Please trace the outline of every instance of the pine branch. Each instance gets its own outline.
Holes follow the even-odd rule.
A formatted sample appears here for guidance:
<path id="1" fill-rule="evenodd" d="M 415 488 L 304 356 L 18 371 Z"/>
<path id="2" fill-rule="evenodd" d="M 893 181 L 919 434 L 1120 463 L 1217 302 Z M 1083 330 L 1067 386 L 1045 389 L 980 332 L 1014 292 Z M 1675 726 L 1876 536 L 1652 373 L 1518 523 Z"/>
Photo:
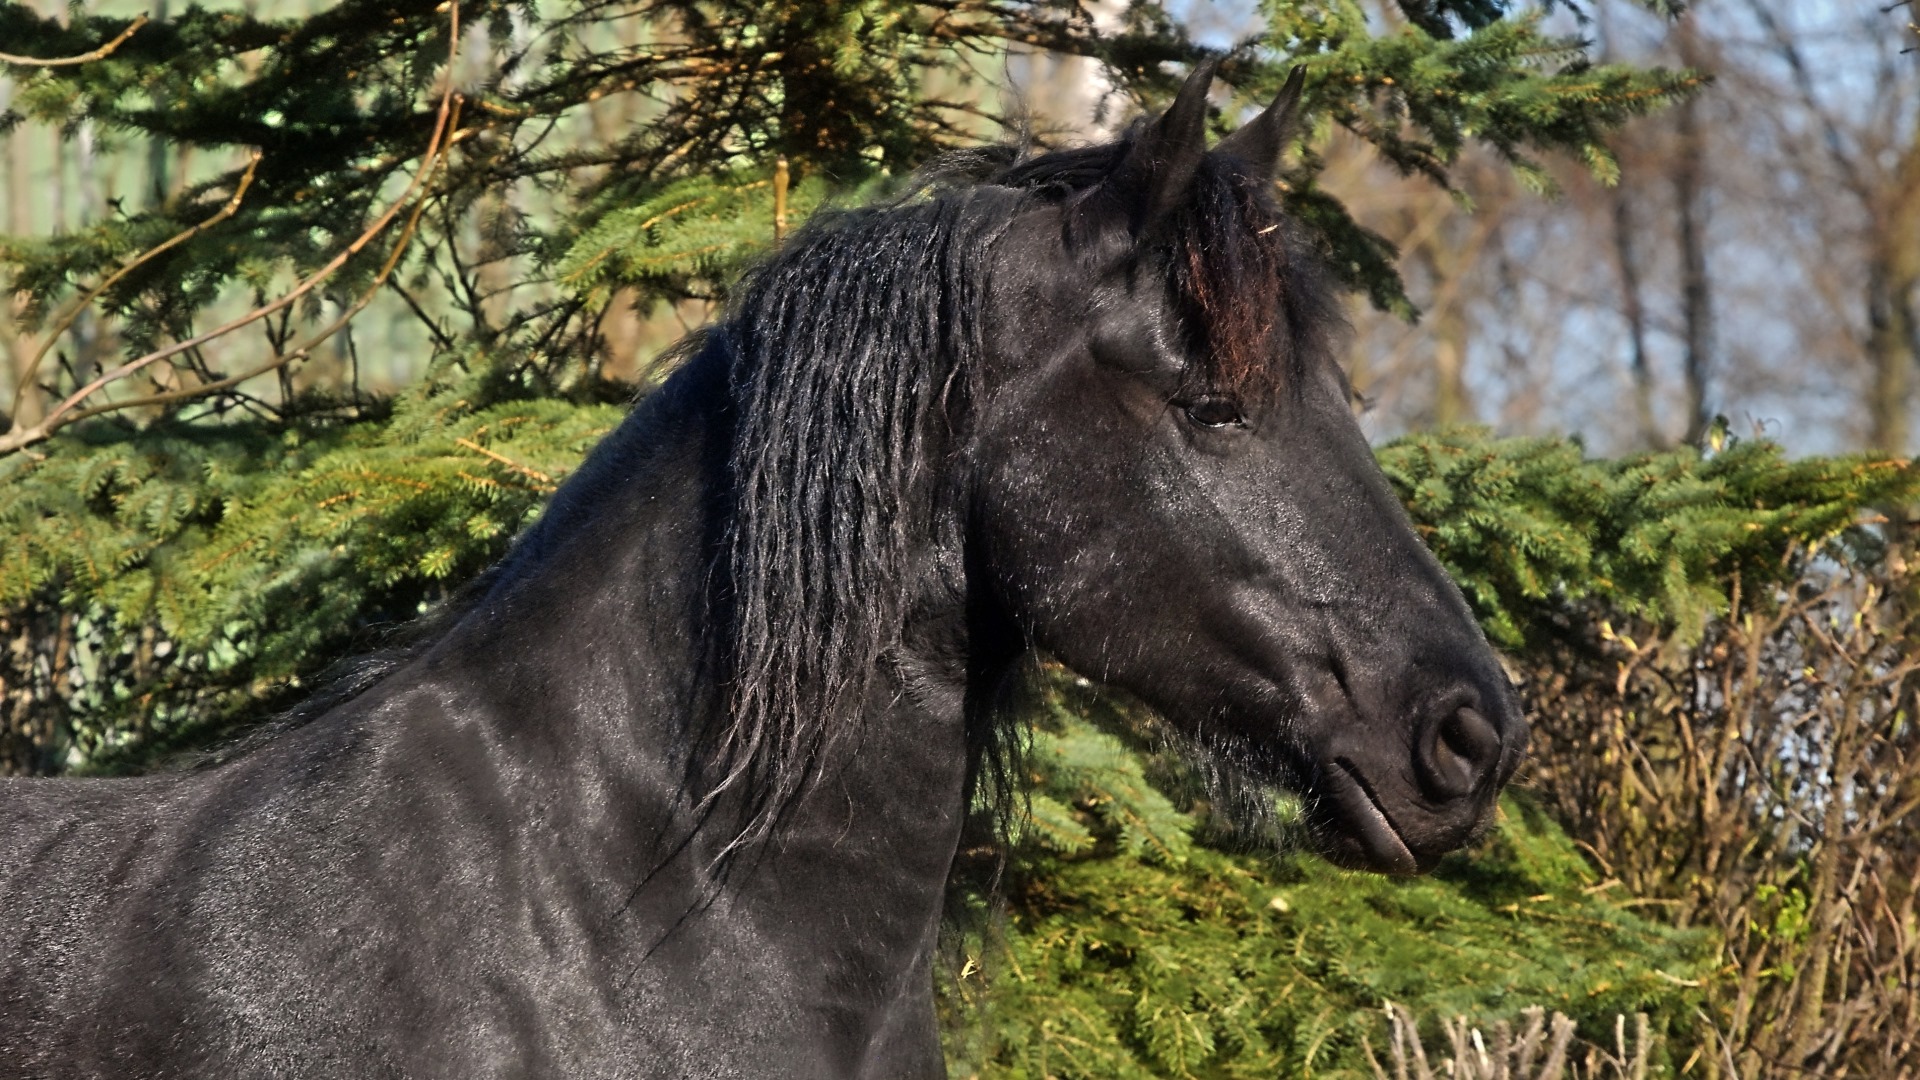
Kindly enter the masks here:
<path id="1" fill-rule="evenodd" d="M 87 398 L 104 387 L 124 379 L 158 361 L 192 350 L 288 308 L 319 286 L 379 236 L 414 197 L 454 140 L 449 135 L 450 121 L 457 121 L 456 96 L 453 87 L 453 65 L 459 49 L 458 0 L 448 0 L 450 49 L 444 88 L 434 127 L 420 167 L 404 192 L 357 238 L 327 263 L 273 302 L 258 307 L 199 336 L 152 351 L 101 374 L 64 399 L 39 422 L 0 434 L 0 457 L 44 440 L 64 425 L 107 412 L 141 405 L 182 400 L 207 394 L 284 365 L 295 356 L 278 357 L 237 379 L 76 411 Z M 383 281 L 405 249 L 425 200 L 417 204 L 412 221 L 378 278 Z M 315 344 L 336 332 L 370 300 L 375 290 L 368 290 L 340 321 L 321 334 Z M 146 262 L 159 251 L 150 251 L 135 262 Z M 168 242 L 169 247 L 188 238 L 184 236 Z M 237 193 L 230 205 L 237 209 Z"/>
<path id="2" fill-rule="evenodd" d="M 132 273 L 166 252 L 198 236 L 233 215 L 238 209 L 254 179 L 262 155 L 255 150 L 227 202 L 210 217 L 126 262 L 116 271 L 70 304 L 55 320 L 42 343 L 17 378 L 13 408 L 14 415 L 19 415 L 23 397 L 37 375 L 46 357 L 61 336 L 69 330 L 85 311 L 105 293 Z"/>

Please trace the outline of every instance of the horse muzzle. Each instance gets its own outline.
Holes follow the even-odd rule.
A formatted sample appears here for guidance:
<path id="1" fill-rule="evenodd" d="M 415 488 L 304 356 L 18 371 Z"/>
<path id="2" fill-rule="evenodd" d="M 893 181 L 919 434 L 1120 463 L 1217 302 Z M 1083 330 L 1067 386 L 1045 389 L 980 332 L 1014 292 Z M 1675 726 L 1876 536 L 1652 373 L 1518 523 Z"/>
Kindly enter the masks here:
<path id="1" fill-rule="evenodd" d="M 1527 725 L 1503 680 L 1487 692 L 1462 687 L 1439 697 L 1399 724 L 1397 735 L 1361 721 L 1331 737 L 1318 754 L 1306 795 L 1307 819 L 1316 850 L 1337 865 L 1397 875 L 1428 872 L 1442 856 L 1471 842 L 1490 826 L 1498 794 L 1522 757 L 1528 737 Z"/>

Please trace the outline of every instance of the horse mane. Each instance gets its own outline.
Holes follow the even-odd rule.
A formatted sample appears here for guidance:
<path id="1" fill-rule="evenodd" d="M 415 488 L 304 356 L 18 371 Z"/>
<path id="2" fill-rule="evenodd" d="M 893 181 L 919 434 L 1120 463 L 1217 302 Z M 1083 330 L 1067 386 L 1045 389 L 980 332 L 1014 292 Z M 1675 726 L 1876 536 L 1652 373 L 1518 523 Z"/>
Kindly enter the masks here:
<path id="1" fill-rule="evenodd" d="M 825 747 L 848 735 L 903 624 L 908 548 L 932 526 L 916 490 L 927 477 L 927 438 L 934 409 L 961 426 L 981 343 L 980 309 L 988 294 L 991 248 L 1015 214 L 1036 203 L 1086 199 L 1117 169 L 1134 135 L 1118 142 L 1025 158 L 1008 148 L 954 154 L 922 174 L 921 186 L 894 204 L 819 215 L 744 281 L 708 345 L 726 351 L 730 376 L 728 479 L 712 596 L 726 711 L 704 785 L 708 802 L 732 789 L 744 799 L 745 818 L 728 852 L 767 835 L 817 771 Z M 1229 159 L 1208 156 L 1186 203 L 1154 241 L 1211 391 L 1262 395 L 1290 382 L 1310 362 L 1331 357 L 1332 337 L 1343 324 L 1331 289 L 1298 227 L 1280 213 L 1268 189 Z M 975 746 L 976 758 L 996 759 L 994 748 Z"/>
<path id="2" fill-rule="evenodd" d="M 729 318 L 713 331 L 713 343 L 728 354 L 731 425 L 720 561 L 714 590 L 727 714 L 707 798 L 736 787 L 744 791 L 747 819 L 733 847 L 765 835 L 815 771 L 822 751 L 862 706 L 903 617 L 904 561 L 916 532 L 928 527 L 909 494 L 925 476 L 925 428 L 938 400 L 965 407 L 947 381 L 972 369 L 981 348 L 979 319 L 991 246 L 1012 215 L 1008 199 L 977 187 L 885 206 L 817 215 L 780 253 L 745 279 Z"/>

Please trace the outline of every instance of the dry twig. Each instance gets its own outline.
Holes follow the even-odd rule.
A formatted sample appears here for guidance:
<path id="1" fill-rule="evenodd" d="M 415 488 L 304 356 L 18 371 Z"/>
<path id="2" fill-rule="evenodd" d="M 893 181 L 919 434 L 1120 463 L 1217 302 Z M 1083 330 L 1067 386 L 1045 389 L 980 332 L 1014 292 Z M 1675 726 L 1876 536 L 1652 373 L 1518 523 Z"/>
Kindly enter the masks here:
<path id="1" fill-rule="evenodd" d="M 105 44 L 87 53 L 69 57 L 48 59 L 26 57 L 0 52 L 0 63 L 24 67 L 49 68 L 81 65 L 102 59 L 114 52 L 149 20 L 147 15 L 142 14 L 135 17 L 121 33 Z"/>
<path id="2" fill-rule="evenodd" d="M 162 254 L 197 236 L 236 213 L 255 177 L 262 153 L 255 150 L 227 202 L 210 217 L 131 259 L 100 283 L 75 300 L 59 315 L 18 378 L 13 405 L 13 415 L 19 416 L 23 397 L 58 339 L 73 326 L 82 313 L 111 288 L 135 270 Z"/>

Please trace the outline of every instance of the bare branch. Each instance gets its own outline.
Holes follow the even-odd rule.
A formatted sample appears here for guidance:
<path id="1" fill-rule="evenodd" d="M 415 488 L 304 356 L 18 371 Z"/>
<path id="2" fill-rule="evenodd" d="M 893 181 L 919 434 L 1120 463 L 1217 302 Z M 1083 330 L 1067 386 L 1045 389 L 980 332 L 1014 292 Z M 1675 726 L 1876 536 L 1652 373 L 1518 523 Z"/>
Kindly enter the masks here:
<path id="1" fill-rule="evenodd" d="M 253 378 L 283 368 L 294 361 L 308 358 L 314 349 L 347 326 L 368 304 L 389 279 L 414 235 L 428 199 L 423 196 L 416 204 L 393 249 L 370 285 L 334 322 L 296 349 L 275 355 L 265 362 L 238 375 L 191 387 L 107 403 L 73 413 L 64 422 L 71 423 L 100 415 L 131 408 L 171 403 L 209 395 L 235 387 Z"/>
<path id="2" fill-rule="evenodd" d="M 135 17 L 120 34 L 105 44 L 87 53 L 64 58 L 46 59 L 18 56 L 0 52 L 0 63 L 24 67 L 49 68 L 81 65 L 102 59 L 113 53 L 149 20 L 148 15 L 142 14 Z"/>
<path id="3" fill-rule="evenodd" d="M 46 356 L 61 336 L 70 329 L 84 311 L 116 284 L 135 270 L 162 254 L 190 240 L 230 217 L 236 212 L 255 177 L 263 153 L 255 149 L 229 200 L 218 211 L 206 219 L 132 259 L 92 289 L 73 301 L 57 319 L 17 380 L 13 409 L 13 415 L 19 416 L 22 397 L 41 367 Z"/>

